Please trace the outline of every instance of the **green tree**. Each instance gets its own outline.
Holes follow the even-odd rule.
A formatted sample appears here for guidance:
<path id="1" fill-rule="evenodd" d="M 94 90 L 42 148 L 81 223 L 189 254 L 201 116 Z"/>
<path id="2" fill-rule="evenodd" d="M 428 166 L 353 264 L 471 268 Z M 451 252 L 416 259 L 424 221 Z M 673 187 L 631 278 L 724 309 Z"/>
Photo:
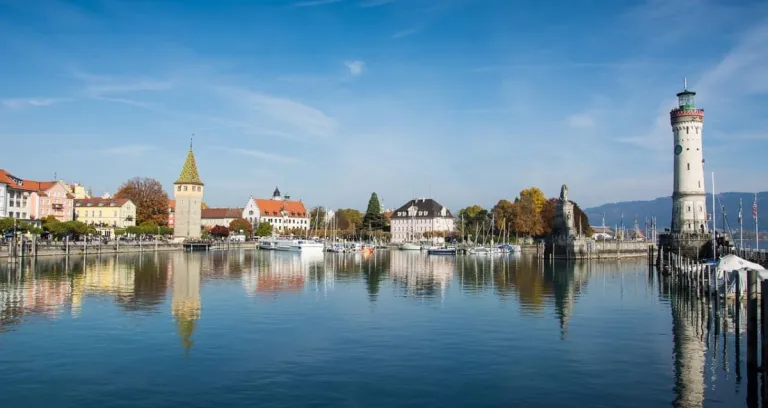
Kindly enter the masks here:
<path id="1" fill-rule="evenodd" d="M 355 209 L 340 209 L 335 212 L 335 217 L 337 217 L 337 225 L 339 229 L 348 233 L 353 232 L 363 224 L 363 214 L 359 211 Z"/>
<path id="2" fill-rule="evenodd" d="M 168 196 L 160 182 L 151 178 L 144 178 L 136 177 L 125 182 L 115 194 L 115 198 L 122 199 L 130 199 L 136 207 L 137 213 L 136 220 L 138 224 L 148 221 L 153 221 L 155 224 L 165 226 L 168 222 L 168 209 L 169 201 Z"/>
<path id="3" fill-rule="evenodd" d="M 315 229 L 322 230 L 326 221 L 326 210 L 322 207 L 315 207 L 310 210 L 310 228 Z"/>
<path id="4" fill-rule="evenodd" d="M 252 234 L 253 227 L 250 222 L 242 218 L 238 218 L 230 222 L 229 226 L 229 230 L 234 233 L 239 233 L 241 230 L 246 236 L 250 237 Z"/>
<path id="5" fill-rule="evenodd" d="M 255 232 L 255 235 L 261 237 L 271 236 L 273 232 L 273 227 L 270 222 L 263 221 L 265 222 L 260 222 Z"/>
<path id="6" fill-rule="evenodd" d="M 373 192 L 368 203 L 367 209 L 362 221 L 362 228 L 379 231 L 384 230 L 386 223 L 386 218 L 382 212 L 380 203 L 378 198 L 377 193 Z"/>
<path id="7" fill-rule="evenodd" d="M 511 230 L 510 226 L 514 225 L 514 220 L 516 213 L 516 204 L 507 200 L 501 199 L 492 210 L 492 214 L 494 215 L 496 225 L 494 227 L 498 232 Z"/>
<path id="8" fill-rule="evenodd" d="M 488 220 L 489 211 L 478 205 L 474 205 L 464 208 L 459 211 L 459 217 L 457 221 L 457 229 L 462 239 L 467 240 L 471 236 L 475 239 L 476 231 L 481 231 L 484 223 Z"/>

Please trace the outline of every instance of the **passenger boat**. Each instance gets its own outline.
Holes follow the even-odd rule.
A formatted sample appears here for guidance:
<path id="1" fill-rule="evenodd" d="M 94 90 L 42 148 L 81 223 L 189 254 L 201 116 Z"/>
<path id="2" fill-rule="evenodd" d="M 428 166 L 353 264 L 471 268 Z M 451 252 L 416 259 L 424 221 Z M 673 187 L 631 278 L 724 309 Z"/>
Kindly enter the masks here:
<path id="1" fill-rule="evenodd" d="M 308 252 L 313 251 L 322 252 L 324 247 L 323 243 L 304 239 L 277 239 L 279 240 L 274 240 L 275 244 L 274 248 L 270 248 L 278 251 L 297 252 Z"/>

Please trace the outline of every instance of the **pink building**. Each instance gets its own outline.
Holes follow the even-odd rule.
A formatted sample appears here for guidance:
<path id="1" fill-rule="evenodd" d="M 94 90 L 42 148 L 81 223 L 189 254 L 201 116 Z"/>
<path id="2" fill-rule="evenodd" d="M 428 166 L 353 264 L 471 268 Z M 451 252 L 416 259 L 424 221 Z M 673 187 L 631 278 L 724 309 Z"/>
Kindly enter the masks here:
<path id="1" fill-rule="evenodd" d="M 26 181 L 30 184 L 37 184 L 37 191 L 30 194 L 30 213 L 37 219 L 43 219 L 52 215 L 60 221 L 72 221 L 74 216 L 74 196 L 70 191 L 66 184 L 60 181 L 50 182 L 34 182 Z"/>

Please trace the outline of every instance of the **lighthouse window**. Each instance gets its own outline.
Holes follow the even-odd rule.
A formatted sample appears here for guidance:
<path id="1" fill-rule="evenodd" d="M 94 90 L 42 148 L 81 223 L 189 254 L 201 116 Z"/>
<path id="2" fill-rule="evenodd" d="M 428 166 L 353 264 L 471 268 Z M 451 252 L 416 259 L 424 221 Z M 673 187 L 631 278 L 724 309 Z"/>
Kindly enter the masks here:
<path id="1" fill-rule="evenodd" d="M 687 206 L 687 212 L 691 212 L 691 206 Z"/>
<path id="2" fill-rule="evenodd" d="M 686 134 L 689 134 L 689 127 L 686 127 Z"/>
<path id="3" fill-rule="evenodd" d="M 687 170 L 690 170 L 690 163 L 687 163 Z"/>
<path id="4" fill-rule="evenodd" d="M 701 188 L 701 181 L 698 181 L 698 187 Z"/>

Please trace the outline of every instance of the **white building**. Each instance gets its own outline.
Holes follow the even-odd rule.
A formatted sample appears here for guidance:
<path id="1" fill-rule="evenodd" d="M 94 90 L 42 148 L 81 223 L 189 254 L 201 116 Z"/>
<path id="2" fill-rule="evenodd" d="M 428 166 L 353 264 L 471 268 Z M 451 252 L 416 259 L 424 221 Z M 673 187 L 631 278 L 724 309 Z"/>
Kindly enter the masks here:
<path id="1" fill-rule="evenodd" d="M 273 227 L 273 233 L 286 233 L 291 230 L 297 229 L 306 230 L 310 229 L 310 215 L 301 201 L 291 201 L 288 196 L 283 197 L 278 188 L 276 188 L 271 199 L 259 199 L 251 197 L 242 212 L 242 217 L 250 222 L 253 226 L 255 232 L 261 222 L 269 222 Z"/>
<path id="2" fill-rule="evenodd" d="M 420 240 L 424 237 L 425 233 L 442 233 L 446 235 L 454 232 L 454 218 L 450 211 L 446 208 L 432 199 L 422 198 L 411 200 L 393 212 L 391 218 L 391 234 L 393 243 L 399 243 L 414 240 Z M 442 242 L 445 240 L 441 237 L 431 239 L 435 242 Z"/>
<path id="3" fill-rule="evenodd" d="M 702 133 L 704 110 L 695 108 L 695 92 L 689 91 L 686 84 L 684 91 L 677 94 L 679 105 L 669 113 L 674 137 L 674 160 L 673 213 L 671 229 L 673 233 L 707 233 L 707 221 L 706 197 L 703 164 Z"/>

